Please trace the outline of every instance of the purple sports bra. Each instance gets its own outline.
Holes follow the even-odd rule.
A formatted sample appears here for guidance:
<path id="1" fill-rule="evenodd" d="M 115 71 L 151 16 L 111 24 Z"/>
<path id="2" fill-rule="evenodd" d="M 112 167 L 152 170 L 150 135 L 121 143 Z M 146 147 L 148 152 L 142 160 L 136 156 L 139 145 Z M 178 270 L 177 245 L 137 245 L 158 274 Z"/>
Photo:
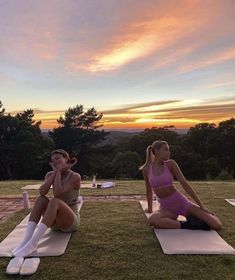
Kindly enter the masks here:
<path id="1" fill-rule="evenodd" d="M 168 168 L 166 162 L 167 161 L 163 161 L 164 168 L 162 174 L 158 176 L 159 175 L 154 175 L 152 170 L 153 168 L 153 164 L 150 165 L 149 172 L 149 177 L 148 175 L 149 182 L 153 189 L 154 188 L 167 187 L 173 185 L 174 178 L 172 174 Z"/>

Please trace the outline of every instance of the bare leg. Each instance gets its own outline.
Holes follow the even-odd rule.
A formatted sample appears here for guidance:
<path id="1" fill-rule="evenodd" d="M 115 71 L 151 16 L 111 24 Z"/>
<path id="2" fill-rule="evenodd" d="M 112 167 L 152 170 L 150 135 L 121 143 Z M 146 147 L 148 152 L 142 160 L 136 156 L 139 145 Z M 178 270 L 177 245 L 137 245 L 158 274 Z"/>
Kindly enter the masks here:
<path id="1" fill-rule="evenodd" d="M 74 216 L 72 209 L 63 201 L 59 199 L 55 198 L 54 198 L 52 199 L 51 199 L 46 210 L 43 218 L 41 222 L 50 227 L 56 222 L 57 226 L 62 229 L 65 229 L 71 226 L 73 222 Z"/>
<path id="2" fill-rule="evenodd" d="M 61 200 L 56 198 L 52 198 L 49 202 L 46 210 L 42 220 L 37 227 L 33 236 L 22 248 L 17 251 L 16 251 L 14 255 L 18 257 L 25 257 L 29 255 L 38 248 L 37 247 L 37 246 L 40 239 L 45 232 L 46 232 L 47 228 L 54 224 L 55 220 L 57 225 L 60 229 L 65 229 L 71 226 L 73 222 L 74 216 L 74 214 L 72 210 L 66 203 Z"/>
<path id="3" fill-rule="evenodd" d="M 48 204 L 49 200 L 46 196 L 41 196 L 37 198 L 32 209 L 27 225 L 26 229 L 24 233 L 24 236 L 20 243 L 12 250 L 12 254 L 14 254 L 19 250 L 31 239 L 33 234 L 40 219 L 42 214 L 45 210 Z"/>
<path id="4" fill-rule="evenodd" d="M 206 212 L 201 209 L 195 204 L 189 208 L 189 209 L 186 214 L 186 217 L 190 215 L 194 216 L 202 220 L 208 224 L 211 228 L 212 229 L 216 230 L 220 230 L 222 228 L 222 224 L 218 217 L 215 215 L 210 214 Z"/>
<path id="5" fill-rule="evenodd" d="M 49 201 L 49 199 L 45 196 L 39 196 L 36 200 L 30 214 L 29 221 L 34 221 L 32 222 L 38 223 L 41 218 L 42 215 L 45 211 L 48 205 Z"/>
<path id="6" fill-rule="evenodd" d="M 149 217 L 149 223 L 156 228 L 169 229 L 177 229 L 181 228 L 180 222 L 178 221 L 177 220 L 178 215 L 166 209 L 159 209 Z"/>

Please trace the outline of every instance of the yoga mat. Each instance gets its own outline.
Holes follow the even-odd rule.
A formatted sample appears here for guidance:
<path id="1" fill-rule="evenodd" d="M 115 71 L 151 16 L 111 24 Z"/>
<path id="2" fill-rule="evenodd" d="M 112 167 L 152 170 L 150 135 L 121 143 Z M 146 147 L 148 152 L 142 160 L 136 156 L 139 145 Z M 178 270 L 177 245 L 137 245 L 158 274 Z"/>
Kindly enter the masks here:
<path id="1" fill-rule="evenodd" d="M 38 190 L 41 185 L 42 184 L 35 184 L 33 185 L 27 185 L 21 188 L 23 190 Z M 52 187 L 53 186 L 49 187 L 52 188 Z"/>
<path id="2" fill-rule="evenodd" d="M 66 233 L 59 231 L 52 231 L 49 227 L 45 233 L 39 241 L 37 250 L 28 256 L 38 257 L 49 256 L 59 256 L 64 254 L 72 233 Z M 0 257 L 12 257 L 11 251 L 16 247 L 23 238 L 29 216 L 29 213 L 13 230 L 0 244 Z M 82 206 L 83 202 L 82 202 L 77 205 L 80 212 Z"/>
<path id="3" fill-rule="evenodd" d="M 235 206 L 235 199 L 225 199 L 227 202 L 233 206 Z"/>
<path id="4" fill-rule="evenodd" d="M 38 190 L 40 188 L 41 184 L 35 184 L 33 185 L 27 185 L 20 188 L 23 190 Z M 96 187 L 94 187 L 93 188 L 92 183 L 81 183 L 81 188 L 84 189 L 96 189 Z M 107 182 L 105 183 L 98 183 L 98 185 L 101 185 L 101 188 L 113 187 L 114 185 L 114 183 L 111 187 L 110 184 L 110 182 Z M 52 186 L 49 188 L 52 189 Z M 108 183 L 109 183 L 109 185 L 107 184 Z"/>
<path id="5" fill-rule="evenodd" d="M 235 249 L 225 242 L 217 232 L 213 230 L 208 231 L 200 230 L 176 229 L 158 229 L 154 228 L 154 232 L 159 241 L 163 251 L 166 254 L 224 254 L 235 255 Z M 153 212 L 160 208 L 158 202 L 153 202 Z M 147 201 L 140 201 L 143 211 L 147 206 Z M 177 220 L 181 220 L 184 218 L 180 215 Z M 148 218 L 152 214 L 145 213 Z"/>
<path id="6" fill-rule="evenodd" d="M 105 182 L 101 183 L 98 183 L 96 184 L 97 188 L 105 189 L 110 188 L 111 188 L 115 187 L 115 183 L 113 182 Z"/>

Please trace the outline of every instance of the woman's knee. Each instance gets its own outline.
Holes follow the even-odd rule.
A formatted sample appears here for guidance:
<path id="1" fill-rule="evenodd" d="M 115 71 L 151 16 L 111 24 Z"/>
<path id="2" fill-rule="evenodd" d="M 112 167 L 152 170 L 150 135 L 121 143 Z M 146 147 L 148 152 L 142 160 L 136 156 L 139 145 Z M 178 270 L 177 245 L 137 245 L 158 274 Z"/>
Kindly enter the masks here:
<path id="1" fill-rule="evenodd" d="M 35 205 L 43 206 L 47 206 L 47 205 L 49 201 L 49 200 L 46 196 L 42 195 L 44 196 L 39 196 L 36 200 L 34 204 Z"/>
<path id="2" fill-rule="evenodd" d="M 218 217 L 214 214 L 207 214 L 207 219 L 204 220 L 210 225 L 211 229 L 213 229 L 217 231 L 222 229 L 222 223 Z"/>
<path id="3" fill-rule="evenodd" d="M 54 198 L 50 199 L 50 200 L 48 204 L 48 206 L 53 207 L 58 206 L 58 205 L 60 201 L 58 198 Z"/>
<path id="4" fill-rule="evenodd" d="M 212 229 L 217 231 L 222 229 L 222 223 L 219 218 L 215 215 L 210 214 L 206 214 L 206 216 L 202 218 L 201 219 L 205 221 L 211 228 Z"/>
<path id="5" fill-rule="evenodd" d="M 149 218 L 148 220 L 150 225 L 153 226 L 157 227 L 155 226 L 157 226 L 161 216 L 160 215 L 155 213 L 156 214 L 152 214 Z"/>

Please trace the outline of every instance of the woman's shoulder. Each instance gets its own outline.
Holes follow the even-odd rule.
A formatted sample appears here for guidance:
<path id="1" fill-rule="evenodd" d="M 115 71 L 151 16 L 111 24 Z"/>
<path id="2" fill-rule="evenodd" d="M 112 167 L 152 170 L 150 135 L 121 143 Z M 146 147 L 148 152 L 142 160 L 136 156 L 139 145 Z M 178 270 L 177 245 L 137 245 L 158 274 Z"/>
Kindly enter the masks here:
<path id="1" fill-rule="evenodd" d="M 142 170 L 142 171 L 144 175 L 148 175 L 150 169 L 152 165 L 152 163 L 148 163 L 150 164 L 145 165 Z"/>
<path id="2" fill-rule="evenodd" d="M 80 174 L 76 172 L 71 170 L 72 172 L 71 177 L 78 180 L 81 180 L 81 175 Z"/>
<path id="3" fill-rule="evenodd" d="M 53 171 L 50 171 L 46 173 L 45 178 L 46 179 L 52 175 Z"/>
<path id="4" fill-rule="evenodd" d="M 165 163 L 169 169 L 171 169 L 177 164 L 175 160 L 171 159 L 169 159 L 165 161 Z"/>
<path id="5" fill-rule="evenodd" d="M 81 178 L 80 174 L 76 172 L 71 170 L 72 172 L 71 171 L 71 175 L 70 179 L 72 183 L 73 182 L 72 184 L 76 186 L 73 190 L 73 191 L 77 190 L 75 191 L 79 191 L 81 184 Z"/>

